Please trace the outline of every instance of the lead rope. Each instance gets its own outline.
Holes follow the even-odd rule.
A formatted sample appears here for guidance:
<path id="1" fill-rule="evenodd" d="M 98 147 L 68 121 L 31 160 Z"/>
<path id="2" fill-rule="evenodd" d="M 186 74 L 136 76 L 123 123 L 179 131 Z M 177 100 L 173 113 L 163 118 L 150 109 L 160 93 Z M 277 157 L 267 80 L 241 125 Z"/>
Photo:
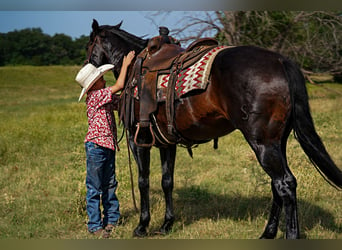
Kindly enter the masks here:
<path id="1" fill-rule="evenodd" d="M 129 167 L 130 173 L 131 189 L 133 204 L 136 214 L 138 211 L 138 209 L 136 203 L 134 188 L 133 174 L 132 169 L 132 165 L 130 151 L 128 136 L 127 129 L 125 130 L 126 132 L 126 140 L 128 152 Z"/>

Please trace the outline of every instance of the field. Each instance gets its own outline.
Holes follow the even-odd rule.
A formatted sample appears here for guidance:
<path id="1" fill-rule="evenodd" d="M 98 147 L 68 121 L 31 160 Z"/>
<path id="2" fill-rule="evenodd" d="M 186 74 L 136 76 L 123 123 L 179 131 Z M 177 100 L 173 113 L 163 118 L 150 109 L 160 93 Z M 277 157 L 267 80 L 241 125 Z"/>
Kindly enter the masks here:
<path id="1" fill-rule="evenodd" d="M 85 156 L 83 140 L 87 129 L 87 123 L 84 102 L 77 102 L 81 89 L 73 79 L 80 67 L 63 67 L 59 66 L 41 67 L 0 67 L 0 239 L 92 239 L 86 228 L 87 215 L 85 209 Z M 264 228 L 271 203 L 270 181 L 257 162 L 254 154 L 240 133 L 237 131 L 219 140 L 219 149 L 214 151 L 212 143 L 201 145 L 193 150 L 194 160 L 189 157 L 185 149 L 177 148 L 174 195 L 176 219 L 172 232 L 165 236 L 157 236 L 152 233 L 147 238 L 157 239 L 254 239 L 259 237 Z M 288 144 L 288 159 L 290 167 L 297 178 L 298 186 L 299 219 L 302 238 L 313 239 L 342 239 L 342 193 L 329 185 L 320 175 L 309 161 L 298 143 L 291 134 Z M 308 85 L 310 104 L 317 132 L 321 137 L 328 151 L 338 166 L 342 168 L 342 84 L 325 84 L 323 85 Z M 118 239 L 131 239 L 133 230 L 139 219 L 139 214 L 135 212 L 132 202 L 126 140 L 119 145 L 121 149 L 117 154 L 117 176 L 119 183 L 118 194 L 121 204 L 122 222 L 111 237 Z M 163 195 L 160 185 L 160 166 L 158 149 L 152 149 L 150 186 L 151 190 L 151 220 L 149 231 L 153 233 L 162 223 L 165 209 Z M 284 238 L 284 220 L 283 216 L 277 238 Z M 139 201 L 137 185 L 137 171 L 133 163 L 136 196 Z M 109 73 L 106 78 L 113 79 Z"/>

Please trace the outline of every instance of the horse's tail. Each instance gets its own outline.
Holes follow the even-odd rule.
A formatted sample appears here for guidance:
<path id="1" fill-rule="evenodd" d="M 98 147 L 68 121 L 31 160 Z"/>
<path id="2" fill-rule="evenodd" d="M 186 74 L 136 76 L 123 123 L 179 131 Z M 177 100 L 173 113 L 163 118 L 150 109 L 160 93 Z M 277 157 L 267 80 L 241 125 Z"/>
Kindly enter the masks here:
<path id="1" fill-rule="evenodd" d="M 325 147 L 315 129 L 308 102 L 308 96 L 305 84 L 305 80 L 303 75 L 299 68 L 292 62 L 286 59 L 283 63 L 285 71 L 289 84 L 292 112 L 292 122 L 295 135 L 304 151 L 316 168 L 321 174 L 330 184 L 338 189 L 342 189 L 342 172 L 335 164 L 326 150 Z"/>

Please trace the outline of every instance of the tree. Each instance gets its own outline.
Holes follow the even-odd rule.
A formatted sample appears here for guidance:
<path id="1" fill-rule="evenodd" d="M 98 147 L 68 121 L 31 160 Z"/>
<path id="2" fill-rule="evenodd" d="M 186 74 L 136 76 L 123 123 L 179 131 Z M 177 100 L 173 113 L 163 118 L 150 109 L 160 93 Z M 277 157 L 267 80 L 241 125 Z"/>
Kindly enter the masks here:
<path id="1" fill-rule="evenodd" d="M 55 34 L 52 38 L 49 53 L 52 58 L 52 59 L 49 64 L 68 64 L 73 56 L 73 49 L 72 51 L 73 45 L 73 43 L 72 38 L 63 34 Z"/>
<path id="2" fill-rule="evenodd" d="M 83 63 L 86 58 L 86 46 L 90 37 L 83 35 L 81 37 L 76 39 L 73 44 L 74 48 L 73 46 L 74 53 L 73 60 L 74 64 L 79 64 Z"/>
<path id="3" fill-rule="evenodd" d="M 85 47 L 89 37 L 83 36 L 75 40 L 68 36 L 63 34 L 57 34 L 52 37 L 46 34 L 44 34 L 40 28 L 33 28 L 31 29 L 25 29 L 18 31 L 9 32 L 5 34 L 0 34 L 0 66 L 9 65 L 69 65 L 82 64 L 85 58 Z"/>
<path id="4" fill-rule="evenodd" d="M 200 37 L 209 30 L 215 31 L 215 36 L 221 44 L 237 45 L 252 45 L 264 47 L 278 52 L 287 56 L 295 60 L 304 69 L 308 72 L 329 72 L 335 74 L 342 74 L 342 19 L 341 12 L 331 11 L 223 11 L 217 11 L 211 12 L 201 18 L 189 16 L 188 21 L 186 26 L 179 29 L 172 30 L 172 34 L 183 34 L 189 30 L 193 30 L 195 26 L 201 25 L 196 36 L 183 37 L 183 40 L 195 39 Z"/>

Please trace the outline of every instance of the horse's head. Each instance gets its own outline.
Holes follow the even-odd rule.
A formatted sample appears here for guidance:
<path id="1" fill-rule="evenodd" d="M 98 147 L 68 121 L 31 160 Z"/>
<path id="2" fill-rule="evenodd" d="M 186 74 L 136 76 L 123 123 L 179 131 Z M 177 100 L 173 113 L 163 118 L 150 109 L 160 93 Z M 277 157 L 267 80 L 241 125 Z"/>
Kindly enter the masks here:
<path id="1" fill-rule="evenodd" d="M 90 63 L 97 67 L 107 63 L 113 64 L 114 66 L 113 71 L 116 77 L 117 77 L 121 69 L 123 58 L 129 51 L 134 50 L 138 53 L 147 46 L 147 40 L 137 37 L 125 31 L 120 29 L 122 22 L 114 26 L 105 25 L 99 26 L 98 22 L 94 18 L 92 25 L 92 29 L 87 46 L 87 59 L 86 63 Z"/>

